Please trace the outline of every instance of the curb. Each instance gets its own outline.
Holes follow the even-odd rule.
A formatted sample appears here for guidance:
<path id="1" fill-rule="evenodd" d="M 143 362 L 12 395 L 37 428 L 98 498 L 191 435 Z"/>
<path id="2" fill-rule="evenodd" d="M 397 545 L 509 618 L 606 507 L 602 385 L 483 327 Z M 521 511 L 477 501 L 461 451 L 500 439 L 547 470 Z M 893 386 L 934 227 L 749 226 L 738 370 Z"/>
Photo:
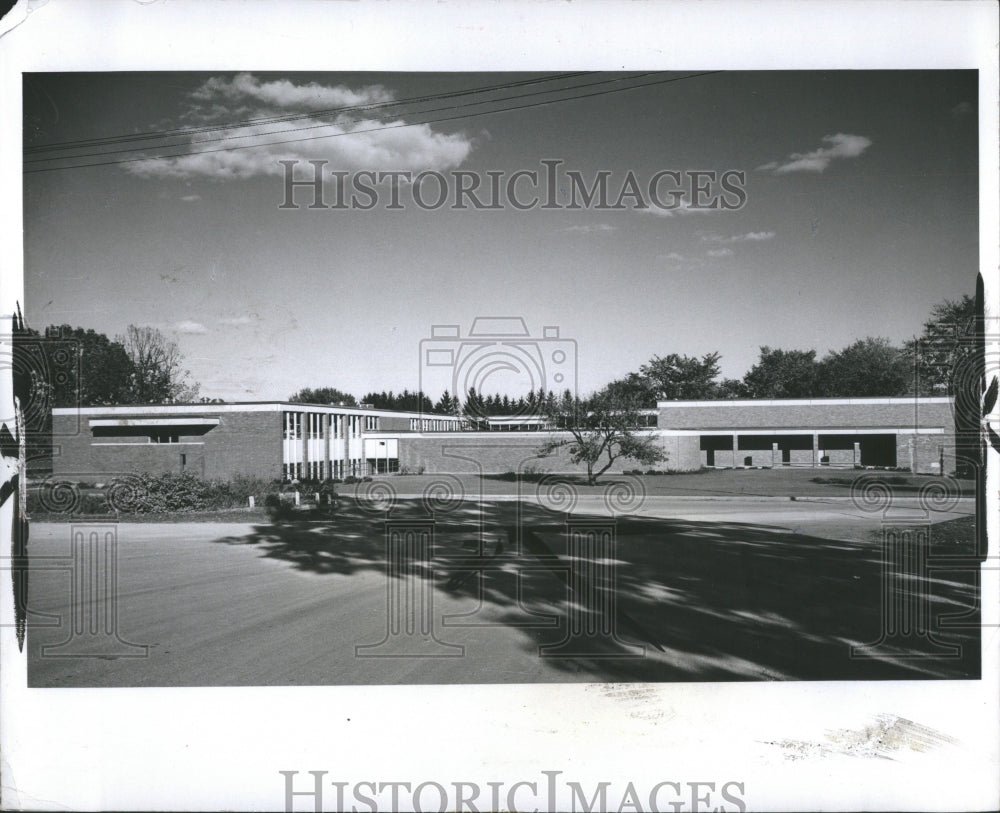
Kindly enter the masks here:
<path id="1" fill-rule="evenodd" d="M 793 502 L 853 503 L 855 498 L 844 496 L 784 496 L 762 495 L 645 495 L 642 501 L 715 502 Z M 478 496 L 462 495 L 460 499 L 469 502 L 515 502 L 519 500 L 532 501 L 542 501 L 537 494 L 521 495 L 503 494 Z M 900 496 L 891 498 L 892 504 L 922 504 L 921 498 L 916 496 Z M 393 499 L 406 500 L 419 500 L 424 498 L 424 494 L 395 494 Z M 606 496 L 599 494 L 583 494 L 577 496 L 577 500 L 592 500 L 603 501 Z M 958 504 L 975 503 L 975 497 L 958 497 Z M 355 494 L 340 494 L 341 498 L 358 499 Z"/>

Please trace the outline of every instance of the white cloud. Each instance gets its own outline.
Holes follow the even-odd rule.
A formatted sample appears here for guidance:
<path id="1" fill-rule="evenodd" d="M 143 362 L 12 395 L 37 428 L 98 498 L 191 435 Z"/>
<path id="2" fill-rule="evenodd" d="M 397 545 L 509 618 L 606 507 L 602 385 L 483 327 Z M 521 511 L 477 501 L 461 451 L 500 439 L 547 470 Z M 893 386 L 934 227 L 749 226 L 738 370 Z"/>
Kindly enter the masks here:
<path id="1" fill-rule="evenodd" d="M 180 200 L 184 202 L 192 202 L 200 200 L 202 196 L 195 194 L 181 196 Z"/>
<path id="2" fill-rule="evenodd" d="M 259 321 L 260 317 L 258 313 L 253 313 L 232 317 L 226 317 L 219 320 L 220 325 L 235 326 L 247 325 Z"/>
<path id="3" fill-rule="evenodd" d="M 726 248 L 719 249 L 711 249 L 706 252 L 707 256 L 714 257 L 722 257 L 731 256 L 733 253 L 732 249 Z"/>
<path id="4" fill-rule="evenodd" d="M 950 112 L 952 117 L 956 119 L 961 119 L 975 112 L 975 106 L 967 101 L 963 101 L 953 107 Z"/>
<path id="5" fill-rule="evenodd" d="M 608 233 L 616 230 L 615 227 L 605 223 L 598 223 L 600 224 L 586 225 L 575 225 L 567 227 L 564 231 L 576 233 Z"/>
<path id="6" fill-rule="evenodd" d="M 822 173 L 834 159 L 854 158 L 860 156 L 873 143 L 868 137 L 841 133 L 824 136 L 822 140 L 828 145 L 806 153 L 791 153 L 784 162 L 772 161 L 757 167 L 758 171 L 765 171 L 777 175 L 795 172 L 811 172 Z"/>
<path id="7" fill-rule="evenodd" d="M 715 213 L 726 211 L 721 206 L 717 208 L 693 207 L 688 199 L 682 197 L 674 208 L 666 208 L 651 204 L 646 208 L 636 208 L 634 211 L 642 212 L 656 216 L 665 218 L 672 217 L 677 214 L 681 215 Z"/>
<path id="8" fill-rule="evenodd" d="M 211 129 L 190 135 L 188 143 L 165 152 L 189 152 L 175 157 L 153 157 L 123 165 L 132 174 L 146 178 L 183 178 L 202 177 L 220 181 L 237 180 L 266 175 L 283 176 L 285 171 L 280 160 L 327 160 L 330 170 L 419 171 L 448 169 L 460 165 L 472 151 L 473 141 L 463 134 L 440 134 L 427 124 L 411 124 L 402 118 L 382 119 L 376 111 L 347 111 L 269 123 L 258 119 L 295 113 L 378 104 L 392 99 L 392 93 L 379 85 L 354 88 L 313 84 L 297 85 L 287 80 L 262 82 L 247 73 L 231 78 L 213 77 L 191 95 L 191 106 L 183 118 L 191 124 Z M 297 178 L 312 178 L 313 168 L 307 164 L 296 173 Z"/>
<path id="9" fill-rule="evenodd" d="M 172 329 L 178 333 L 183 334 L 191 335 L 208 333 L 208 329 L 202 324 L 198 322 L 188 320 L 184 320 L 173 325 Z"/>
<path id="10" fill-rule="evenodd" d="M 672 265 L 674 269 L 682 269 L 688 271 L 704 267 L 705 265 L 705 258 L 698 256 L 689 256 L 675 251 L 657 255 L 658 260 L 663 261 Z"/>
<path id="11" fill-rule="evenodd" d="M 701 240 L 705 242 L 728 244 L 746 242 L 763 242 L 774 238 L 777 234 L 772 231 L 761 231 L 759 232 L 750 232 L 743 234 L 726 236 L 715 234 L 708 234 L 702 235 Z"/>
<path id="12" fill-rule="evenodd" d="M 219 77 L 212 77 L 190 95 L 193 99 L 214 106 L 223 100 L 259 103 L 271 107 L 309 111 L 379 103 L 392 101 L 394 97 L 390 91 L 379 85 L 368 86 L 353 90 L 343 85 L 325 86 L 312 82 L 302 85 L 297 85 L 286 79 L 262 82 L 249 73 L 240 73 L 230 79 Z"/>

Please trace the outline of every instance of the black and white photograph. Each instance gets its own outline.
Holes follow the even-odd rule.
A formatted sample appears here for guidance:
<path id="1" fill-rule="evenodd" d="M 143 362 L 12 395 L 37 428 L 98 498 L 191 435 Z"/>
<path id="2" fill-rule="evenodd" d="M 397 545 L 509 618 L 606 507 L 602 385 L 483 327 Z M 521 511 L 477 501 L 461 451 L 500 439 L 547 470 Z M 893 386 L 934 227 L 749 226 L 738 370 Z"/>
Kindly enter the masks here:
<path id="1" fill-rule="evenodd" d="M 990 809 L 997 800 L 997 483 L 1000 314 L 997 303 L 996 49 L 961 51 L 989 4 L 927 4 L 952 33 L 917 60 L 903 47 L 905 25 L 879 51 L 873 30 L 856 33 L 858 55 L 811 60 L 802 42 L 769 62 L 762 19 L 756 61 L 684 46 L 666 53 L 635 22 L 692 28 L 708 8 L 746 16 L 755 4 L 722 2 L 661 8 L 597 2 L 565 13 L 591 24 L 547 59 L 506 55 L 486 32 L 524 37 L 526 55 L 562 31 L 551 4 L 533 4 L 538 30 L 452 5 L 417 25 L 430 4 L 208 3 L 217 13 L 273 14 L 276 28 L 220 38 L 218 53 L 172 49 L 191 25 L 158 4 L 35 5 L 7 35 L 2 170 L 5 213 L 3 320 L 3 662 L 4 809 L 548 810 Z M 42 35 L 48 26 L 112 22 L 118 49 L 97 58 L 24 51 L 17 41 Z M 625 35 L 614 25 L 600 35 L 602 8 L 626 14 L 634 40 L 617 58 L 579 50 Z M 276 34 L 308 40 L 282 13 L 294 9 L 326 49 L 358 30 L 343 52 L 303 55 Z M 814 35 L 837 14 L 858 6 L 817 2 Z M 429 45 L 470 37 L 450 58 L 412 42 L 423 32 Z"/>

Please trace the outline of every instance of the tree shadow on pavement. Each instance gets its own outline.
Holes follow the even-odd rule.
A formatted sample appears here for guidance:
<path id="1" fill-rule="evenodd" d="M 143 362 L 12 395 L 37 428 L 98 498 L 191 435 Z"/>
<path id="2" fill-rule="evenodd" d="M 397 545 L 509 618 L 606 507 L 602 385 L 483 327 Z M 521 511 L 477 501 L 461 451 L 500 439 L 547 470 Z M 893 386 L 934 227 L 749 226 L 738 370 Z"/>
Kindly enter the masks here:
<path id="1" fill-rule="evenodd" d="M 365 571 L 379 571 L 391 578 L 421 579 L 444 598 L 463 599 L 479 609 L 456 616 L 440 615 L 434 620 L 436 633 L 445 640 L 465 627 L 517 629 L 526 659 L 542 659 L 552 680 L 661 681 L 975 679 L 981 676 L 977 562 L 964 569 L 923 570 L 903 556 L 901 568 L 884 562 L 883 548 L 875 534 L 867 541 L 830 540 L 781 527 L 735 522 L 705 522 L 637 516 L 612 517 L 578 512 L 568 517 L 531 504 L 504 502 L 456 502 L 430 517 L 419 501 L 402 501 L 388 514 L 376 514 L 346 500 L 328 519 L 278 521 L 222 543 L 258 546 L 264 556 L 312 573 L 350 575 Z M 408 527 L 432 528 L 433 544 L 401 568 L 387 567 L 387 527 L 403 534 Z M 965 615 L 965 626 L 942 628 L 943 617 Z M 467 682 L 458 659 L 454 682 Z"/>

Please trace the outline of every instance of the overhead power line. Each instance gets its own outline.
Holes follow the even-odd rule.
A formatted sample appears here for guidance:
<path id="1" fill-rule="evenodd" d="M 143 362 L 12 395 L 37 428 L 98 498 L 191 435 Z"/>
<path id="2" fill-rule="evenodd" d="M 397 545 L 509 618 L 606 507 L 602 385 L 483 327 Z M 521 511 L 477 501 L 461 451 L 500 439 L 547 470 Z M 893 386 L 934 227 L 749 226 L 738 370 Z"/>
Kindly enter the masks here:
<path id="1" fill-rule="evenodd" d="M 41 144 L 24 149 L 25 154 L 34 154 L 52 151 L 102 146 L 107 144 L 184 136 L 229 129 L 309 119 L 348 112 L 377 110 L 426 101 L 485 93 L 548 82 L 560 81 L 586 75 L 591 72 L 582 72 L 556 74 L 519 81 L 419 96 L 402 99 L 333 108 L 321 109 L 299 113 L 246 119 L 226 124 L 213 124 L 107 136 L 99 138 Z"/>
<path id="2" fill-rule="evenodd" d="M 200 150 L 187 150 L 176 153 L 143 156 L 106 161 L 51 167 L 44 167 L 24 170 L 25 174 L 132 163 L 257 148 L 363 134 L 450 121 L 540 107 L 647 87 L 672 83 L 714 74 L 722 71 L 707 71 L 615 88 L 610 88 L 558 98 L 502 107 L 492 110 L 465 113 L 391 125 L 337 133 Z M 537 95 L 548 95 L 557 91 L 546 91 L 485 102 L 472 102 L 424 111 L 415 114 L 422 116 L 430 113 L 517 99 Z M 637 76 L 575 86 L 571 90 L 646 76 L 651 74 L 640 74 Z M 309 127 L 274 132 L 275 135 L 324 127 L 330 125 L 314 125 Z M 99 153 L 86 155 L 58 157 L 44 160 L 72 160 L 83 157 L 96 157 Z M 246 136 L 233 136 L 223 140 L 229 140 Z M 116 149 L 107 154 L 125 151 Z M 251 134 L 258 138 L 262 134 Z M 197 143 L 208 143 L 207 139 Z"/>
<path id="3" fill-rule="evenodd" d="M 412 112 L 417 116 L 425 116 L 431 113 L 442 112 L 464 108 L 571 91 L 637 79 L 662 73 L 657 71 L 626 77 L 619 77 L 552 90 L 548 89 L 494 99 L 473 101 Z M 284 135 L 329 127 L 331 123 L 318 123 L 304 127 L 290 128 L 268 132 L 256 132 L 202 139 L 186 144 L 163 145 L 160 149 L 170 149 L 183 146 L 187 148 L 197 145 L 242 139 Z M 124 147 L 116 149 L 77 155 L 25 160 L 25 164 L 43 163 L 47 161 L 72 160 L 136 151 L 136 147 Z M 354 130 L 343 133 L 328 134 L 323 138 L 349 134 L 373 131 L 374 130 Z M 239 148 L 247 148 L 285 142 L 261 142 Z M 218 151 L 219 150 L 191 150 L 190 154 Z M 552 101 L 572 100 L 572 96 L 565 99 L 557 99 Z M 246 126 L 242 125 L 226 125 L 227 127 Z M 421 121 L 412 124 L 427 124 Z M 134 160 L 146 160 L 141 157 Z"/>

